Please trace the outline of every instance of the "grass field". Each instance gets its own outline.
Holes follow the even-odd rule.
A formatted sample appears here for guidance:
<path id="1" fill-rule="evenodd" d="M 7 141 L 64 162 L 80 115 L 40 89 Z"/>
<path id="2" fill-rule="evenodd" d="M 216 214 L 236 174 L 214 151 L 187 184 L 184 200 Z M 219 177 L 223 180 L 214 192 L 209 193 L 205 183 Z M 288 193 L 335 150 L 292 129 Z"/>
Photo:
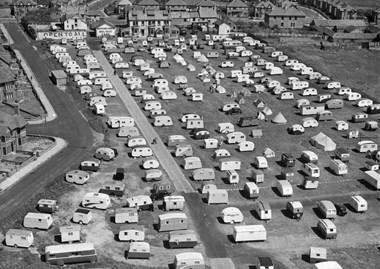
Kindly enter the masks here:
<path id="1" fill-rule="evenodd" d="M 320 49 L 313 47 L 299 47 L 296 49 L 283 49 L 284 53 L 290 56 L 290 58 L 294 58 L 314 68 L 315 70 L 333 78 L 334 80 L 339 81 L 344 85 L 350 87 L 356 91 L 361 92 L 367 95 L 372 99 L 376 100 L 376 104 L 380 102 L 380 84 L 379 67 L 380 55 L 379 51 L 362 50 L 348 51 L 344 50 L 336 51 L 321 51 Z"/>

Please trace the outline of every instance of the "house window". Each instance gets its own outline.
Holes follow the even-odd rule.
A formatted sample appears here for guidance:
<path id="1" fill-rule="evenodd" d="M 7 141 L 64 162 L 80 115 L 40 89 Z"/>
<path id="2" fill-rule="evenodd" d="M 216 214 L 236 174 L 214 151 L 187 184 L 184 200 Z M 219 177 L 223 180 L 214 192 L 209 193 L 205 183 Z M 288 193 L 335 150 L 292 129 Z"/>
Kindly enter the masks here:
<path id="1" fill-rule="evenodd" d="M 281 27 L 285 26 L 284 25 L 284 23 L 281 23 Z"/>
<path id="2" fill-rule="evenodd" d="M 282 15 L 281 20 L 284 20 L 284 17 Z"/>
<path id="3" fill-rule="evenodd" d="M 291 27 L 295 27 L 295 23 L 291 23 Z"/>
<path id="4" fill-rule="evenodd" d="M 7 151 L 5 147 L 3 149 L 3 155 L 7 155 Z"/>
<path id="5" fill-rule="evenodd" d="M 294 20 L 297 20 L 297 17 L 295 17 Z"/>
<path id="6" fill-rule="evenodd" d="M 73 232 L 69 232 L 68 234 L 69 236 L 73 236 Z"/>

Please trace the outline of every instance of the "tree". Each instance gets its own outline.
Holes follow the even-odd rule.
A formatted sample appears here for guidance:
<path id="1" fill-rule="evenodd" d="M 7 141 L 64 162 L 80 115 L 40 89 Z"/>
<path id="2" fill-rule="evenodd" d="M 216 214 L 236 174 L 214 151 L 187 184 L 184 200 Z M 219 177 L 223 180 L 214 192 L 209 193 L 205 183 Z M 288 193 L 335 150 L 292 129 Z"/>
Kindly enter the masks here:
<path id="1" fill-rule="evenodd" d="M 43 25 L 49 24 L 54 21 L 53 20 L 51 16 L 51 15 L 54 10 L 55 9 L 41 8 L 40 9 L 34 10 L 27 12 L 25 16 L 23 17 L 21 21 L 22 24 L 26 29 L 29 24 L 45 24 Z"/>

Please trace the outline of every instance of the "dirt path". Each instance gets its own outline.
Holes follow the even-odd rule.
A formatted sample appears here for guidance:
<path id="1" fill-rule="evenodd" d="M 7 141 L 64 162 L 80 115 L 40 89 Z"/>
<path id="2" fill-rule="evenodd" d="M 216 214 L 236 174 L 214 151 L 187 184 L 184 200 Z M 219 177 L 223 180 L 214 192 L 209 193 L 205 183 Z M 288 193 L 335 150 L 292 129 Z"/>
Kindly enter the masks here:
<path id="1" fill-rule="evenodd" d="M 136 123 L 143 135 L 148 141 L 152 141 L 154 138 L 158 138 L 156 144 L 150 145 L 159 161 L 173 183 L 177 191 L 187 193 L 192 192 L 196 192 L 186 178 L 168 150 L 166 148 L 164 144 L 136 103 L 121 79 L 117 76 L 114 75 L 114 70 L 101 51 L 92 51 L 106 73 L 115 89 L 128 110 L 135 120 Z"/>

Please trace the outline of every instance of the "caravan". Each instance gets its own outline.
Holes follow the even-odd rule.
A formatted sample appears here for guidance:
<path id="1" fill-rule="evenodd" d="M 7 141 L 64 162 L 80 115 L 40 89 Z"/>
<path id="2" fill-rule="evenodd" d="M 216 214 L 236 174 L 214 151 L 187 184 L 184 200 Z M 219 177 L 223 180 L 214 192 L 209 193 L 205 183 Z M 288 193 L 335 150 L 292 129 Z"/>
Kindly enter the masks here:
<path id="1" fill-rule="evenodd" d="M 160 116 L 156 116 L 154 119 L 153 125 L 157 127 L 161 127 L 172 126 L 173 124 L 173 122 L 170 116 L 164 115 L 158 115 Z"/>
<path id="2" fill-rule="evenodd" d="M 111 203 L 109 195 L 101 193 L 87 193 L 84 197 L 82 201 L 82 206 L 84 207 L 102 209 L 107 209 Z"/>
<path id="3" fill-rule="evenodd" d="M 246 135 L 244 133 L 240 132 L 234 132 L 227 134 L 227 143 L 229 144 L 233 144 L 240 143 L 246 141 Z"/>
<path id="4" fill-rule="evenodd" d="M 354 210 L 359 213 L 364 213 L 368 208 L 368 204 L 366 200 L 361 196 L 351 196 L 350 199 L 349 203 Z"/>
<path id="5" fill-rule="evenodd" d="M 185 213 L 166 213 L 168 214 L 163 214 L 159 215 L 158 226 L 158 231 L 161 232 L 167 231 L 184 230 L 188 229 L 189 223 L 188 219 Z"/>
<path id="6" fill-rule="evenodd" d="M 109 116 L 106 123 L 109 127 L 114 128 L 129 127 L 133 127 L 135 124 L 134 120 L 132 117 L 124 116 Z"/>
<path id="7" fill-rule="evenodd" d="M 195 247 L 198 243 L 197 236 L 195 232 L 191 230 L 181 230 L 179 231 L 173 231 L 169 232 L 168 241 L 169 247 L 170 249 L 177 248 L 191 248 Z"/>
<path id="8" fill-rule="evenodd" d="M 188 252 L 184 253 L 180 253 L 175 255 L 174 264 L 174 268 L 177 269 L 205 269 L 205 261 L 201 253 L 193 252 Z"/>
<path id="9" fill-rule="evenodd" d="M 137 146 L 132 149 L 131 155 L 133 158 L 142 157 L 149 157 L 153 155 L 153 152 L 151 148 L 147 146 Z"/>
<path id="10" fill-rule="evenodd" d="M 17 229 L 11 229 L 9 230 L 8 230 L 5 236 L 5 243 L 7 246 L 11 246 L 16 248 L 19 247 L 28 248 L 33 245 L 34 241 L 34 237 L 32 231 L 23 230 Z"/>
<path id="11" fill-rule="evenodd" d="M 262 225 L 245 225 L 241 226 L 234 226 L 233 235 L 234 240 L 236 243 L 243 242 L 262 241 L 266 241 L 267 237 L 267 233 L 265 227 Z"/>
<path id="12" fill-rule="evenodd" d="M 228 204 L 228 194 L 227 190 L 221 189 L 210 189 L 207 194 L 207 201 L 208 205 L 213 204 Z"/>
<path id="13" fill-rule="evenodd" d="M 193 180 L 197 181 L 210 180 L 214 180 L 215 178 L 215 170 L 212 168 L 199 168 L 195 170 L 192 173 Z"/>
<path id="14" fill-rule="evenodd" d="M 115 209 L 115 219 L 114 217 L 115 223 L 137 223 L 138 221 L 138 215 L 137 208 L 119 208 Z"/>
<path id="15" fill-rule="evenodd" d="M 224 223 L 228 223 L 232 224 L 236 223 L 240 223 L 244 221 L 244 217 L 242 213 L 238 208 L 234 207 L 227 207 L 221 211 L 221 217 Z"/>
<path id="16" fill-rule="evenodd" d="M 149 196 L 145 195 L 140 195 L 136 196 L 132 196 L 134 197 L 127 198 L 126 206 L 130 208 L 136 207 L 138 210 L 148 210 L 153 211 L 153 204 L 152 200 Z"/>
<path id="17" fill-rule="evenodd" d="M 227 157 L 229 158 L 222 158 L 221 157 L 219 166 L 221 171 L 232 170 L 240 170 L 241 168 L 241 163 L 240 159 L 232 157 Z"/>
<path id="18" fill-rule="evenodd" d="M 261 201 L 257 202 L 254 209 L 257 214 L 261 220 L 269 221 L 272 217 L 272 213 L 271 208 L 269 204 L 269 203 Z"/>
<path id="19" fill-rule="evenodd" d="M 121 241 L 131 241 L 129 242 L 138 241 L 144 241 L 145 237 L 145 230 L 143 226 L 135 224 L 127 224 L 120 226 L 120 227 L 118 235 L 118 239 Z"/>
<path id="20" fill-rule="evenodd" d="M 53 223 L 53 221 L 51 214 L 37 213 L 30 212 L 25 215 L 23 222 L 23 226 L 27 228 L 35 228 L 39 229 L 48 230 Z"/>

